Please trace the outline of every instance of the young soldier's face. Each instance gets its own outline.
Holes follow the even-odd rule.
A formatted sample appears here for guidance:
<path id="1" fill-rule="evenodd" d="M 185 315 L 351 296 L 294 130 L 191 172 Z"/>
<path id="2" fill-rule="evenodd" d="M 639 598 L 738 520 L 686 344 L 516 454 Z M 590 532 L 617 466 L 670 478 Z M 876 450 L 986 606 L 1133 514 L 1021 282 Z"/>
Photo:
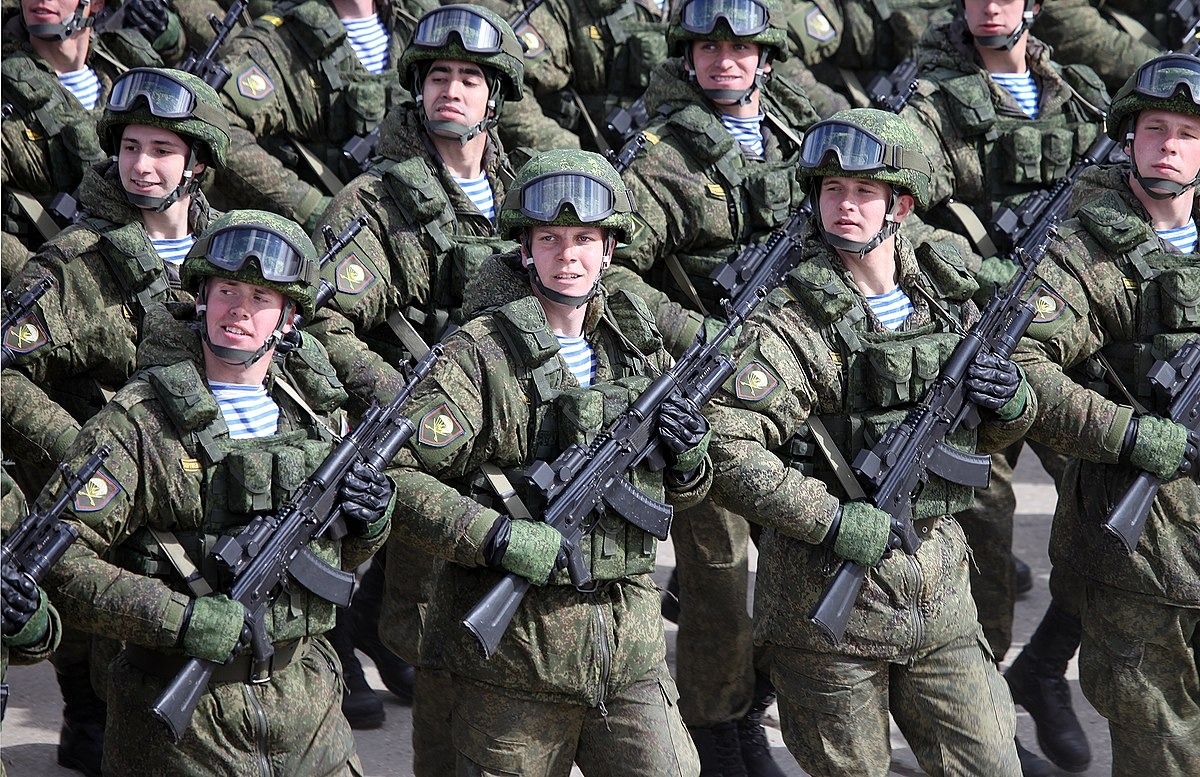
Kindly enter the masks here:
<path id="1" fill-rule="evenodd" d="M 1025 7 L 1024 0 L 964 0 L 964 11 L 968 29 L 973 36 L 1003 36 L 1011 34 L 1020 23 Z"/>
<path id="2" fill-rule="evenodd" d="M 1140 174 L 1147 177 L 1162 178 L 1181 184 L 1189 184 L 1200 170 L 1200 118 L 1161 110 L 1145 110 L 1139 113 L 1135 123 L 1132 150 Z"/>
<path id="3" fill-rule="evenodd" d="M 601 228 L 580 226 L 538 226 L 530 229 L 528 255 L 532 261 L 544 286 L 553 291 L 569 296 L 583 296 L 591 291 L 599 275 L 607 265 L 610 258 L 606 253 L 605 231 Z"/>
<path id="4" fill-rule="evenodd" d="M 207 279 L 205 321 L 210 342 L 215 345 L 248 351 L 254 351 L 261 347 L 274 330 L 284 309 L 287 298 L 277 290 L 219 277 L 211 277 Z M 284 331 L 291 327 L 289 323 L 284 325 Z"/>
<path id="5" fill-rule="evenodd" d="M 469 126 L 474 126 L 485 119 L 488 112 L 489 86 L 483 69 L 475 63 L 450 60 L 436 60 L 431 66 L 424 80 L 422 88 L 422 99 L 427 117 L 432 121 L 450 121 Z"/>
<path id="6" fill-rule="evenodd" d="M 705 90 L 746 90 L 753 87 L 761 49 L 758 43 L 723 40 L 719 41 L 693 41 L 691 50 L 692 60 L 698 85 Z"/>
<path id="7" fill-rule="evenodd" d="M 81 0 L 22 0 L 21 5 L 25 25 L 62 24 L 74 14 Z M 104 5 L 103 0 L 93 0 L 89 5 L 89 15 L 94 16 Z"/>
<path id="8" fill-rule="evenodd" d="M 118 152 L 118 167 L 123 187 L 132 194 L 154 197 L 166 197 L 181 183 L 189 152 L 188 145 L 177 133 L 157 127 L 145 125 L 128 125 L 124 128 Z M 196 164 L 193 171 L 198 174 L 204 169 L 204 164 Z"/>
<path id="9" fill-rule="evenodd" d="M 892 189 L 889 184 L 868 179 L 832 176 L 827 176 L 822 179 L 819 196 L 819 211 L 825 230 L 829 233 L 853 241 L 865 242 L 874 237 L 883 226 L 888 209 Z M 907 194 L 899 194 L 896 212 L 897 221 L 903 219 L 913 207 L 913 198 Z"/>

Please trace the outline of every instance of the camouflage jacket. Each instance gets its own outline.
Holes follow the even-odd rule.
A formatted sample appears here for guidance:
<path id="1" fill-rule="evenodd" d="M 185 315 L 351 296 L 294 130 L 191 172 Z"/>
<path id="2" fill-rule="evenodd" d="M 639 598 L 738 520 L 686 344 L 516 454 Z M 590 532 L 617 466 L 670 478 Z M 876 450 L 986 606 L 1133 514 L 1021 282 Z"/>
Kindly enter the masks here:
<path id="1" fill-rule="evenodd" d="M 834 647 L 807 618 L 841 561 L 823 542 L 839 503 L 847 499 L 827 460 L 817 450 L 806 421 L 820 416 L 847 463 L 915 406 L 960 338 L 915 289 L 924 289 L 965 328 L 979 316 L 970 298 L 976 286 L 966 267 L 948 247 L 941 253 L 923 247 L 919 260 L 906 238 L 897 239 L 898 276 L 915 309 L 899 331 L 888 331 L 874 315 L 835 252 L 814 233 L 805 240 L 803 261 L 741 329 L 735 374 L 708 407 L 715 436 L 711 451 L 715 472 L 712 494 L 718 503 L 774 531 L 764 532 L 754 612 L 756 640 L 802 649 L 895 661 L 916 656 L 926 646 L 942 644 L 977 629 L 968 580 L 969 551 L 961 527 L 948 516 L 970 505 L 971 489 L 932 476 L 913 508 L 913 519 L 927 520 L 917 556 L 894 553 L 869 573 L 851 614 L 844 642 Z M 1007 422 L 986 411 L 976 431 L 959 430 L 946 441 L 959 449 L 985 453 L 1001 449 L 1024 434 L 1037 411 L 1029 392 L 1021 414 Z"/>
<path id="2" fill-rule="evenodd" d="M 1090 66 L 1103 78 L 1110 92 L 1115 93 L 1142 64 L 1166 50 L 1182 48 L 1187 43 L 1182 39 L 1187 30 L 1168 24 L 1167 3 L 1145 3 L 1138 0 L 1056 0 L 1043 4 L 1036 26 L 1039 37 L 1053 47 L 1055 60 L 1065 63 L 1078 63 Z M 1145 27 L 1147 35 L 1136 37 L 1112 17 L 1118 13 Z"/>
<path id="3" fill-rule="evenodd" d="M 1051 557 L 1055 564 L 1065 564 L 1088 579 L 1180 606 L 1200 606 L 1200 486 L 1187 477 L 1166 483 L 1159 490 L 1135 553 L 1129 554 L 1099 525 L 1136 474 L 1129 466 L 1116 463 L 1133 410 L 1096 358 L 1103 354 L 1124 386 L 1152 412 L 1165 412 L 1151 396 L 1145 376 L 1156 359 L 1167 358 L 1183 343 L 1200 335 L 1200 253 L 1182 254 L 1155 234 L 1146 212 L 1129 188 L 1127 166 L 1086 170 L 1076 185 L 1075 197 L 1082 204 L 1073 218 L 1061 225 L 1039 268 L 1034 291 L 1039 313 L 1016 355 L 1039 399 L 1042 411 L 1030 432 L 1031 438 L 1075 456 L 1065 475 L 1051 539 Z"/>
<path id="4" fill-rule="evenodd" d="M 1003 205 L 1015 205 L 1030 192 L 1054 185 L 1086 150 L 1100 131 L 1109 100 L 1101 80 L 1089 67 L 1077 65 L 1061 67 L 1050 60 L 1051 50 L 1031 35 L 1028 39 L 1027 62 L 1039 90 L 1039 119 L 1029 119 L 1006 89 L 991 79 L 981 65 L 962 18 L 931 29 L 917 52 L 921 75 L 917 91 L 901 115 L 919 130 L 932 168 L 931 201 L 935 205 L 952 197 L 970 207 L 989 230 L 996 210 Z M 936 207 L 928 220 L 939 222 Z"/>
<path id="5" fill-rule="evenodd" d="M 495 224 L 484 216 L 454 180 L 429 141 L 414 108 L 394 110 L 382 126 L 378 158 L 370 172 L 359 176 L 334 198 L 321 223 L 339 231 L 361 214 L 369 221 L 352 243 L 328 264 L 323 275 L 338 290 L 333 303 L 322 310 L 308 330 L 325 344 L 339 373 L 353 396 L 366 402 L 374 395 L 385 401 L 396 393 L 401 383 L 394 366 L 410 352 L 389 324 L 389 316 L 403 316 L 426 343 L 437 341 L 448 323 L 462 323 L 462 291 L 489 255 L 515 246 L 497 236 Z M 514 174 L 493 132 L 482 162 L 498 208 Z"/>
<path id="6" fill-rule="evenodd" d="M 4 636 L 0 642 L 0 681 L 4 680 L 10 662 L 15 665 L 33 664 L 49 658 L 58 645 L 61 635 L 61 624 L 57 610 L 46 600 L 48 619 L 44 633 L 36 633 L 34 624 L 27 624 L 26 628 L 11 636 Z M 0 469 L 0 522 L 6 537 L 27 514 L 25 497 L 5 469 Z"/>
<path id="7" fill-rule="evenodd" d="M 422 661 L 526 698 L 602 706 L 605 697 L 641 679 L 666 657 L 658 590 L 649 574 L 655 569 L 656 539 L 612 513 L 603 516 L 582 549 L 598 587 L 594 594 L 577 592 L 565 571 L 557 573 L 545 587 L 531 587 L 493 657 L 485 660 L 460 620 L 505 573 L 485 566 L 481 548 L 496 518 L 485 490 L 471 484 L 481 465 L 489 462 L 508 474 L 513 484 L 535 459 L 550 460 L 569 444 L 587 440 L 622 411 L 670 361 L 643 302 L 625 293 L 601 294 L 590 302 L 584 332 L 596 355 L 596 382 L 583 390 L 558 355 L 559 346 L 515 252 L 492 258 L 467 290 L 467 307 L 478 314 L 445 340 L 446 353 L 411 401 L 409 416 L 419 428 L 408 448 L 410 460 L 397 477 L 397 537 L 449 560 L 440 574 L 422 642 Z M 653 499 L 664 500 L 663 475 L 639 468 L 630 474 L 633 485 Z M 696 502 L 708 488 L 707 477 L 686 493 L 666 492 L 666 498 L 677 504 Z M 538 505 L 526 498 L 534 516 Z"/>
<path id="8" fill-rule="evenodd" d="M 4 334 L 7 344 L 19 353 L 14 367 L 3 372 L 3 429 L 6 451 L 28 469 L 21 486 L 35 492 L 42 487 L 81 424 L 97 412 L 110 393 L 121 387 L 133 371 L 144 311 L 152 302 L 191 297 L 180 291 L 177 269 L 165 267 L 152 245 L 137 210 L 125 198 L 115 163 L 101 162 L 87 171 L 80 187 L 81 203 L 91 215 L 83 222 L 65 229 L 32 258 L 11 286 L 20 292 L 47 277 L 53 286 L 40 298 L 31 316 Z M 194 194 L 188 219 L 193 234 L 199 234 L 214 215 L 202 193 Z"/>
<path id="9" fill-rule="evenodd" d="M 65 622 L 85 631 L 177 654 L 184 611 L 193 594 L 151 531 L 172 534 L 214 590 L 222 590 L 210 551 L 218 536 L 239 532 L 255 515 L 276 512 L 327 456 L 342 416 L 336 410 L 346 398 L 318 342 L 304 335 L 300 346 L 273 364 L 264 384 L 280 411 L 278 433 L 269 437 L 232 440 L 205 378 L 198 326 L 175 318 L 161 304 L 148 311 L 149 334 L 139 350 L 139 371 L 81 431 L 65 460 L 76 467 L 99 445 L 108 443 L 113 453 L 63 515 L 81 535 L 50 575 L 48 585 Z M 266 629 L 276 644 L 323 633 L 334 626 L 335 606 L 288 579 L 268 610 Z M 387 538 L 387 515 L 363 537 L 321 538 L 307 546 L 320 560 L 350 571 L 367 559 Z M 317 415 L 313 416 L 278 385 L 285 378 Z"/>

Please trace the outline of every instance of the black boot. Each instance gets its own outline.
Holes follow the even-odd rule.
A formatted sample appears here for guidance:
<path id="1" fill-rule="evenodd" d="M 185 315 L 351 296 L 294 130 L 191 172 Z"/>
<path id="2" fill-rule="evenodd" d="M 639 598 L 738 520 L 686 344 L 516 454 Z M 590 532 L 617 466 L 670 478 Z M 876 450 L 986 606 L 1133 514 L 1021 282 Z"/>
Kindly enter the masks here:
<path id="1" fill-rule="evenodd" d="M 738 726 L 735 722 L 727 722 L 708 728 L 688 727 L 698 752 L 701 769 L 699 777 L 747 777 L 747 771 L 743 761 Z"/>
<path id="2" fill-rule="evenodd" d="M 1045 755 L 1060 768 L 1072 772 L 1086 771 L 1091 759 L 1090 747 L 1072 707 L 1070 687 L 1064 676 L 1069 661 L 1078 647 L 1081 634 L 1080 621 L 1051 603 L 1030 641 L 1005 673 L 1015 703 L 1025 708 L 1036 723 L 1038 744 Z"/>
<path id="3" fill-rule="evenodd" d="M 1023 747 L 1018 738 L 1015 742 L 1023 777 L 1055 777 L 1057 771 L 1050 763 Z"/>
<path id="4" fill-rule="evenodd" d="M 346 610 L 338 608 L 336 626 L 327 635 L 342 664 L 343 670 L 343 680 L 345 685 L 341 707 L 344 714 L 353 729 L 374 729 L 383 725 L 386 715 L 381 700 L 365 679 L 362 667 L 355 653 L 350 634 L 349 621 Z"/>
<path id="5" fill-rule="evenodd" d="M 89 777 L 100 777 L 103 747 L 103 738 L 106 719 L 106 705 L 96 694 L 91 684 L 90 665 L 86 662 L 56 666 L 56 674 L 64 702 L 63 719 L 57 751 L 57 761 L 60 766 L 81 772 Z"/>
<path id="6" fill-rule="evenodd" d="M 1013 559 L 1015 570 L 1016 594 L 1022 594 L 1027 593 L 1033 589 L 1032 571 L 1029 565 L 1014 554 Z"/>
<path id="7" fill-rule="evenodd" d="M 680 593 L 678 574 L 677 570 L 673 569 L 669 578 L 666 590 L 662 598 L 661 611 L 662 617 L 673 623 L 678 623 L 679 611 L 679 591 Z"/>
<path id="8" fill-rule="evenodd" d="M 774 687 L 765 675 L 758 674 L 756 678 L 755 698 L 748 712 L 738 724 L 739 737 L 743 761 L 747 776 L 752 777 L 786 777 L 785 773 L 774 761 L 763 724 L 763 719 L 768 708 L 775 700 Z"/>
<path id="9" fill-rule="evenodd" d="M 349 620 L 353 646 L 370 657 L 378 670 L 385 687 L 403 703 L 412 704 L 415 670 L 411 665 L 397 656 L 381 642 L 378 632 L 385 577 L 385 556 L 382 548 L 373 558 L 370 566 L 362 577 L 349 612 Z"/>

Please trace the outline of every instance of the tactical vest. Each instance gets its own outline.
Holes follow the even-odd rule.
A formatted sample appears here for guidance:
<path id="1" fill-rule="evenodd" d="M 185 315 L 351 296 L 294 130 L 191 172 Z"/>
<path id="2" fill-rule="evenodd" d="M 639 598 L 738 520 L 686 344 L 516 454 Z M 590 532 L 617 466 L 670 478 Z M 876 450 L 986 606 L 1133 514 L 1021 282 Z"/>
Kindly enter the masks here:
<path id="1" fill-rule="evenodd" d="M 941 316 L 933 315 L 930 322 L 917 328 L 882 332 L 868 331 L 862 322 L 868 317 L 859 294 L 851 289 L 823 252 L 802 262 L 788 277 L 788 290 L 818 324 L 831 358 L 840 366 L 845 382 L 842 407 L 836 412 L 818 414 L 847 463 L 853 462 L 860 449 L 869 448 L 894 424 L 900 423 L 938 377 L 943 365 L 962 338 Z M 977 286 L 954 251 L 942 251 L 937 244 L 924 244 L 917 249 L 921 266 L 934 286 L 931 291 L 954 320 L 962 322 L 963 306 Z M 949 482 L 932 473 L 914 508 L 913 520 L 955 514 L 971 505 L 973 489 Z M 821 454 L 807 425 L 792 440 L 785 461 L 805 474 L 822 479 L 831 493 L 844 501 L 848 498 L 828 460 Z M 975 453 L 977 432 L 961 427 L 946 438 L 946 443 L 957 449 Z M 786 296 L 773 295 L 766 303 L 778 306 L 786 303 Z"/>
<path id="2" fill-rule="evenodd" d="M 528 296 L 497 308 L 491 315 L 508 351 L 516 378 L 529 402 L 529 427 L 535 459 L 550 462 L 571 444 L 587 445 L 640 395 L 651 382 L 651 364 L 641 356 L 656 353 L 663 347 L 651 314 L 644 303 L 623 291 L 609 295 L 607 311 L 591 340 L 599 361 L 601 352 L 609 356 L 615 379 L 580 389 L 562 360 L 556 357 L 560 347 L 554 333 L 546 326 L 544 313 L 536 299 Z M 655 569 L 656 538 L 629 523 L 612 511 L 601 517 L 584 550 L 596 581 L 616 580 L 630 575 L 652 573 Z M 629 474 L 631 483 L 651 499 L 665 500 L 661 474 L 639 469 Z M 535 516 L 541 507 L 533 492 L 527 490 L 523 470 L 505 473 Z M 477 479 L 470 487 L 471 494 L 480 501 L 489 504 Z M 551 579 L 554 584 L 570 585 L 570 577 L 564 570 Z M 620 334 L 637 348 L 630 348 Z"/>

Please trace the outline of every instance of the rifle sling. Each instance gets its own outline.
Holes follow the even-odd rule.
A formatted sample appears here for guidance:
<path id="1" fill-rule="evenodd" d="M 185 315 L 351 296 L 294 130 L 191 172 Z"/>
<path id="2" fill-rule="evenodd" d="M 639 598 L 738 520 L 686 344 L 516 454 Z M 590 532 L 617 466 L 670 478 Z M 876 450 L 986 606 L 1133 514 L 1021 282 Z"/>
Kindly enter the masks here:
<path id="1" fill-rule="evenodd" d="M 706 308 L 689 276 L 678 259 L 674 254 L 669 254 L 665 260 L 666 265 L 671 274 L 672 278 L 692 303 L 701 315 L 708 316 L 709 314 Z"/>
<path id="2" fill-rule="evenodd" d="M 612 159 L 613 153 L 611 148 L 595 123 L 577 91 L 573 87 L 566 90 L 579 111 L 582 119 L 587 126 L 600 152 L 608 159 Z"/>
<path id="3" fill-rule="evenodd" d="M 850 466 L 841 452 L 834 443 L 832 436 L 820 418 L 815 415 L 809 415 L 807 423 L 820 450 L 830 465 L 847 495 L 852 500 L 865 499 L 866 495 L 853 473 Z"/>
<path id="4" fill-rule="evenodd" d="M 875 105 L 868 95 L 859 78 L 853 71 L 843 67 L 839 67 L 838 71 L 854 104 L 854 107 L 872 107 Z"/>
<path id="5" fill-rule="evenodd" d="M 41 202 L 31 195 L 25 192 L 13 189 L 9 193 L 17 204 L 36 227 L 44 242 L 48 242 L 59 233 L 60 229 Z"/>
<path id="6" fill-rule="evenodd" d="M 387 318 L 387 323 L 405 349 L 418 359 L 422 358 L 429 350 L 428 346 L 412 325 L 410 321 L 398 311 L 392 311 Z"/>
<path id="7" fill-rule="evenodd" d="M 1130 15 L 1112 7 L 1108 4 L 1104 4 L 1103 13 L 1128 34 L 1143 44 L 1155 49 L 1159 49 L 1163 46 L 1148 29 Z"/>
<path id="8" fill-rule="evenodd" d="M 316 175 L 329 196 L 335 195 L 345 186 L 334 171 L 301 142 L 293 136 L 289 138 L 292 144 L 301 158 Z"/>
<path id="9" fill-rule="evenodd" d="M 1123 396 L 1130 404 L 1139 416 L 1146 415 L 1149 413 L 1148 409 L 1140 403 L 1137 400 L 1128 389 L 1102 352 L 1097 351 L 1095 355 L 1105 370 L 1105 375 L 1109 381 Z"/>
<path id="10" fill-rule="evenodd" d="M 190 592 L 197 598 L 209 595 L 214 591 L 201 572 L 190 559 L 176 535 L 172 532 L 158 530 L 150 527 L 149 531 L 176 571 L 187 585 Z"/>
<path id="11" fill-rule="evenodd" d="M 507 513 L 515 519 L 533 520 L 530 512 L 520 498 L 510 480 L 499 467 L 489 462 L 480 465 L 480 469 L 488 484 L 503 504 Z"/>
<path id="12" fill-rule="evenodd" d="M 974 211 L 963 203 L 951 199 L 944 202 L 945 206 L 960 224 L 979 254 L 984 258 L 1000 255 L 996 247 L 985 226 Z"/>
<path id="13" fill-rule="evenodd" d="M 280 376 L 275 377 L 275 385 L 291 398 L 314 422 L 318 426 L 324 430 L 334 440 L 340 440 L 342 436 L 333 430 L 325 423 L 324 419 L 315 412 L 308 404 L 301 393 Z"/>

